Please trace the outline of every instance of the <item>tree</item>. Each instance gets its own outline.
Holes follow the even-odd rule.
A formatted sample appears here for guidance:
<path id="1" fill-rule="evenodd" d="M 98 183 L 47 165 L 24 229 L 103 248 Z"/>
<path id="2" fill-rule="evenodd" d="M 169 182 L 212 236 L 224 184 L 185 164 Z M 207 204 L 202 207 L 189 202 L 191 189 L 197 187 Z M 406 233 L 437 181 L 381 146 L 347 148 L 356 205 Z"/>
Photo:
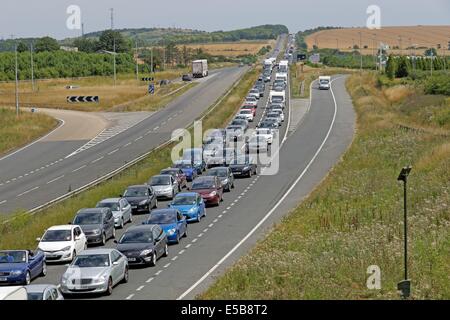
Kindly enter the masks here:
<path id="1" fill-rule="evenodd" d="M 60 47 L 56 39 L 54 39 L 50 37 L 45 37 L 41 38 L 36 41 L 35 50 L 37 52 L 52 51 L 56 51 L 60 49 Z"/>
<path id="2" fill-rule="evenodd" d="M 434 48 L 430 48 L 426 50 L 424 54 L 426 56 L 437 56 L 437 50 Z"/>
<path id="3" fill-rule="evenodd" d="M 394 78 L 396 74 L 396 62 L 393 55 L 389 55 L 387 62 L 385 71 L 387 76 L 391 79 L 395 79 Z"/>
<path id="4" fill-rule="evenodd" d="M 397 78 L 401 78 L 409 76 L 408 75 L 408 69 L 407 60 L 405 56 L 401 56 L 399 59 L 395 73 L 395 75 Z"/>
<path id="5" fill-rule="evenodd" d="M 91 53 L 96 52 L 99 46 L 99 42 L 93 39 L 85 38 L 76 38 L 78 39 L 74 40 L 73 45 L 78 48 L 79 51 L 84 52 Z"/>
<path id="6" fill-rule="evenodd" d="M 114 51 L 114 42 L 115 44 L 115 48 L 117 53 L 122 53 L 129 52 L 131 47 L 130 44 L 123 36 L 120 32 L 111 30 L 105 30 L 101 35 L 99 39 L 98 46 L 98 50 Z"/>
<path id="7" fill-rule="evenodd" d="M 27 45 L 27 44 L 22 41 L 17 45 L 17 51 L 20 53 L 28 51 L 29 49 Z"/>

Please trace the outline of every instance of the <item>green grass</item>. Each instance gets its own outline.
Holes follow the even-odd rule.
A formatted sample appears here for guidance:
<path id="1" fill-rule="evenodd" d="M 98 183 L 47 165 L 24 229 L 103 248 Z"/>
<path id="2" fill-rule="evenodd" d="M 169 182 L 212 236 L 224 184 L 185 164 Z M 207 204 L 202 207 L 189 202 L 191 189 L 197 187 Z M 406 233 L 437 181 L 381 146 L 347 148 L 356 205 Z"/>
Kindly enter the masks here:
<path id="1" fill-rule="evenodd" d="M 201 295 L 199 299 L 398 299 L 397 284 L 403 278 L 403 219 L 402 184 L 396 181 L 400 168 L 410 163 L 413 167 L 408 186 L 409 198 L 409 274 L 412 281 L 412 299 L 450 299 L 450 141 L 441 125 L 438 131 L 415 127 L 414 123 L 421 122 L 424 105 L 408 112 L 408 116 L 401 110 L 406 98 L 392 99 L 394 95 L 376 87 L 376 76 L 367 73 L 363 78 L 361 88 L 359 75 L 351 76 L 347 83 L 357 114 L 357 132 L 352 145 L 342 159 L 312 194 L 278 224 L 269 235 L 213 284 L 211 288 Z M 367 277 L 366 270 L 371 265 L 378 265 L 381 269 L 381 290 L 367 290 L 366 285 Z M 442 112 L 429 109 L 429 117 Z M 418 97 L 423 94 L 416 91 L 411 94 Z"/>
<path id="2" fill-rule="evenodd" d="M 20 112 L 17 118 L 15 110 L 8 108 L 0 108 L 0 155 L 7 153 L 17 148 L 27 144 L 49 132 L 57 126 L 57 121 L 51 117 L 46 115 L 27 112 Z"/>
<path id="3" fill-rule="evenodd" d="M 64 224 L 72 220 L 76 212 L 82 208 L 93 207 L 99 200 L 113 196 L 117 196 L 122 193 L 125 188 L 130 185 L 146 182 L 151 176 L 159 173 L 161 169 L 165 168 L 171 164 L 171 145 L 156 151 L 150 154 L 147 158 L 108 181 L 78 195 L 53 206 L 34 215 L 30 215 L 23 212 L 17 212 L 12 216 L 7 218 L 12 220 L 7 223 L 3 223 L 0 219 L 0 249 L 29 248 L 36 247 L 35 238 L 41 236 L 45 229 L 53 225 Z M 203 130 L 223 127 L 240 107 L 240 105 L 246 94 L 256 80 L 259 74 L 259 70 L 252 69 L 244 75 L 237 86 L 217 105 L 214 111 L 207 115 L 203 121 Z"/>

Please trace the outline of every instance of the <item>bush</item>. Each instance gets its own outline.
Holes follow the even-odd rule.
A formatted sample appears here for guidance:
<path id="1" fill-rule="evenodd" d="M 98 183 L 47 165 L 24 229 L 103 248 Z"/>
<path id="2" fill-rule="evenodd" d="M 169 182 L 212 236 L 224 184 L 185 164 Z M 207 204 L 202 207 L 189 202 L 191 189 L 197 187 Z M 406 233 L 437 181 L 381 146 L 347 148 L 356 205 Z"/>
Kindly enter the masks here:
<path id="1" fill-rule="evenodd" d="M 440 75 L 435 75 L 431 77 L 430 77 L 425 81 L 424 86 L 425 93 L 430 94 L 440 94 L 450 96 L 450 75 L 446 74 L 438 74 Z"/>

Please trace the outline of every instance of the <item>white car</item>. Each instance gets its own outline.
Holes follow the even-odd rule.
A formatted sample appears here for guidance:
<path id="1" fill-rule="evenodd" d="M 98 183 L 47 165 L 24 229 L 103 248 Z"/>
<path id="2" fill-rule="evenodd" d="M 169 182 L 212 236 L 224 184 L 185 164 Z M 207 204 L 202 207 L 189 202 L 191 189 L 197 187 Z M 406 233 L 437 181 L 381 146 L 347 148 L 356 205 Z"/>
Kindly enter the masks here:
<path id="1" fill-rule="evenodd" d="M 65 261 L 72 261 L 76 255 L 80 253 L 87 248 L 87 239 L 80 226 L 76 225 L 61 225 L 57 226 L 53 226 L 46 230 L 42 238 L 37 238 L 38 243 L 38 249 L 44 252 L 46 257 L 46 262 L 52 261 L 56 262 Z"/>
<path id="2" fill-rule="evenodd" d="M 252 136 L 248 141 L 248 146 L 249 152 L 255 151 L 264 153 L 268 152 L 268 143 L 266 138 L 262 136 L 256 135 L 254 136 Z"/>
<path id="3" fill-rule="evenodd" d="M 257 99 L 261 98 L 260 97 L 260 91 L 257 89 L 251 89 L 249 92 L 248 96 L 253 96 Z"/>
<path id="4" fill-rule="evenodd" d="M 283 111 L 284 110 L 277 108 L 273 108 L 275 109 L 271 109 L 270 112 L 271 113 L 278 114 L 280 117 L 282 122 L 284 122 L 285 118 Z"/>
<path id="5" fill-rule="evenodd" d="M 244 103 L 246 105 L 257 106 L 258 102 L 258 99 L 256 97 L 252 96 L 247 96 Z"/>
<path id="6" fill-rule="evenodd" d="M 247 117 L 246 118 L 249 122 L 253 122 L 254 118 L 253 111 L 250 109 L 241 109 L 239 113 L 239 115 L 243 116 Z"/>
<path id="7" fill-rule="evenodd" d="M 274 136 L 274 134 L 271 129 L 259 128 L 254 132 L 254 136 L 258 136 L 263 137 L 265 138 L 268 144 L 272 144 Z"/>
<path id="8" fill-rule="evenodd" d="M 99 208 L 105 207 L 110 208 L 114 217 L 114 223 L 116 228 L 123 228 L 126 223 L 132 223 L 132 211 L 131 206 L 125 198 L 111 198 L 109 199 L 105 199 L 97 203 L 96 207 Z"/>

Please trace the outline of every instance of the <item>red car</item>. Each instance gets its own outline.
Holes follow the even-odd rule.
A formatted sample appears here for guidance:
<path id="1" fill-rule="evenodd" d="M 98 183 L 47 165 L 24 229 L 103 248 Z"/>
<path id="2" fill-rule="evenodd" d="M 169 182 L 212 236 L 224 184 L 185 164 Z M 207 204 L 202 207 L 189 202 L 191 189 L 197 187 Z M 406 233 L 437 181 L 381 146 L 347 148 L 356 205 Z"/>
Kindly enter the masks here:
<path id="1" fill-rule="evenodd" d="M 223 188 L 220 180 L 218 176 L 203 176 L 195 179 L 192 184 L 191 190 L 200 194 L 204 201 L 208 205 L 218 205 L 223 199 Z"/>
<path id="2" fill-rule="evenodd" d="M 254 118 L 256 115 L 256 106 L 254 106 L 245 104 L 241 106 L 241 109 L 247 109 L 252 110 Z"/>
<path id="3" fill-rule="evenodd" d="M 180 191 L 184 188 L 187 187 L 187 180 L 186 176 L 180 168 L 168 168 L 161 170 L 160 174 L 167 174 L 171 175 L 177 180 L 179 188 L 179 192 Z"/>

